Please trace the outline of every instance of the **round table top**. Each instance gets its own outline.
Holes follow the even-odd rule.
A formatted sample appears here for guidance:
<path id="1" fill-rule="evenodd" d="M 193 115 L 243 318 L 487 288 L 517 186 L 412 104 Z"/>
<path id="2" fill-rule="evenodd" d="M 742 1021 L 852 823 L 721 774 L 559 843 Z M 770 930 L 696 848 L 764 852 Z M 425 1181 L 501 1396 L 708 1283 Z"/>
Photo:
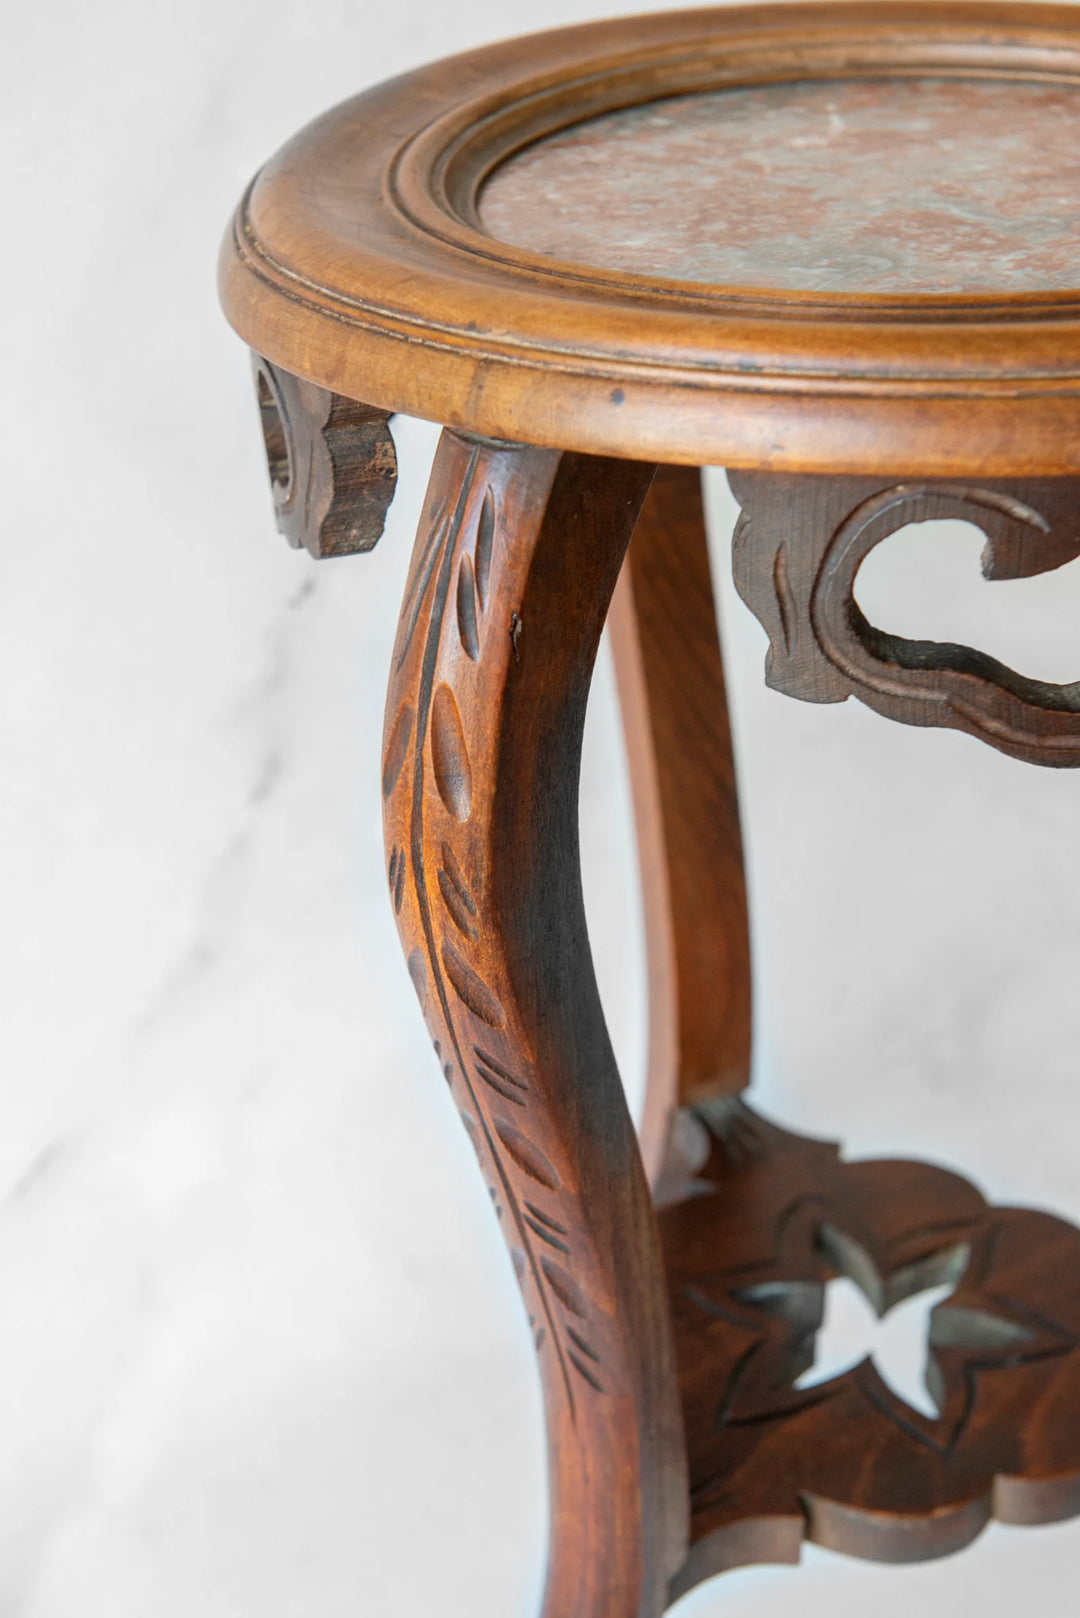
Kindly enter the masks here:
<path id="1" fill-rule="evenodd" d="M 806 4 L 661 14 L 538 35 L 451 59 L 374 89 L 315 121 L 262 170 L 244 198 L 222 253 L 225 310 L 247 341 L 277 364 L 344 394 L 498 438 L 649 459 L 789 470 L 1002 476 L 1080 472 L 1080 7 L 918 3 Z"/>
<path id="2" fill-rule="evenodd" d="M 515 153 L 496 168 L 479 194 L 481 225 L 494 239 L 571 263 L 708 284 L 818 293 L 933 295 L 1061 292 L 1080 287 L 1080 84 L 975 79 L 901 77 L 786 82 L 663 99 L 586 120 Z"/>

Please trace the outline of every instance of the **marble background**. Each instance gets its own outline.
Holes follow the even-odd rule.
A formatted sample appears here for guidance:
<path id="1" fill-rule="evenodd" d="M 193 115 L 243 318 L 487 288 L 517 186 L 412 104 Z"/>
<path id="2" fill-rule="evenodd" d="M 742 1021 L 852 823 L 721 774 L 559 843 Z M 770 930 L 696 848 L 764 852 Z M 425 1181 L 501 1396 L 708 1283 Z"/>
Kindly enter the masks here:
<path id="1" fill-rule="evenodd" d="M 541 1417 L 531 1346 L 489 1206 L 423 1036 L 384 900 L 377 783 L 383 685 L 396 607 L 435 435 L 427 424 L 397 420 L 401 489 L 376 554 L 317 568 L 276 539 L 244 352 L 215 309 L 216 246 L 235 198 L 255 166 L 312 114 L 364 85 L 458 47 L 620 8 L 594 0 L 467 4 L 108 0 L 93 8 L 55 0 L 6 19 L 6 246 L 3 268 L 6 555 L 0 603 L 0 704 L 5 787 L 0 800 L 0 1618 L 528 1618 L 536 1612 L 545 1540 Z M 856 704 L 821 710 L 785 701 L 762 686 L 763 634 L 731 595 L 723 555 L 734 512 L 720 473 L 708 482 L 748 825 L 760 1026 L 756 1068 L 762 1106 L 797 1125 L 845 1135 L 854 1153 L 924 1151 L 965 1167 L 998 1196 L 1080 1214 L 1076 1140 L 1080 1116 L 1080 776 L 1023 768 L 957 735 L 891 727 Z M 893 1615 L 985 1618 L 1027 1604 L 1049 1618 L 1072 1613 L 1080 1528 L 990 1532 L 963 1558 L 897 1573 L 808 1551 L 803 1569 L 741 1572 L 685 1598 L 679 1618 Z M 982 585 L 974 532 L 955 526 L 891 542 L 868 565 L 861 598 L 888 628 L 976 642 L 1034 674 L 1075 678 L 1080 565 L 1027 583 Z M 633 850 L 609 669 L 603 662 L 591 711 L 582 806 L 592 923 L 606 1001 L 632 1095 L 639 1091 L 643 1026 Z"/>

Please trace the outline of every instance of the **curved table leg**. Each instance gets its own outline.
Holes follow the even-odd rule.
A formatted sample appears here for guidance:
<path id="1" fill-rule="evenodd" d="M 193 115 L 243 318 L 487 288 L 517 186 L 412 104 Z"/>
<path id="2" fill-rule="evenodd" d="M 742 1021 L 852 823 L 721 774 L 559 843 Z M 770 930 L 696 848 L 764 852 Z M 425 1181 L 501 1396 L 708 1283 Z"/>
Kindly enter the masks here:
<path id="1" fill-rule="evenodd" d="M 610 622 L 634 797 L 648 945 L 650 1012 L 649 1069 L 641 1147 L 651 1183 L 658 1185 L 675 1109 L 741 1091 L 750 1080 L 751 990 L 748 918 L 737 790 L 702 501 L 701 474 L 695 467 L 660 466 L 642 509 L 613 601 Z M 669 1187 L 657 1185 L 662 1200 Z"/>
<path id="2" fill-rule="evenodd" d="M 544 1618 L 656 1618 L 687 1544 L 687 1492 L 682 1428 L 658 1244 L 646 1180 L 601 1011 L 586 934 L 579 867 L 577 790 L 585 703 L 599 634 L 631 530 L 653 474 L 652 466 L 478 441 L 446 431 L 440 443 L 405 594 L 389 689 L 383 779 L 389 881 L 405 952 L 444 1073 L 478 1155 L 522 1285 L 540 1357 L 549 1430 L 552 1535 Z"/>

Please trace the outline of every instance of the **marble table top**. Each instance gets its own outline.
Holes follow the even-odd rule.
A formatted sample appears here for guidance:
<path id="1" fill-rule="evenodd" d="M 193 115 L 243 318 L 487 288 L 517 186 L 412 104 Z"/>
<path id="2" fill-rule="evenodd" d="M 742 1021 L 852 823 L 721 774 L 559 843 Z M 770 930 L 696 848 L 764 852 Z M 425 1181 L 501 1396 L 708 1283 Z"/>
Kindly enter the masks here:
<path id="1" fill-rule="evenodd" d="M 1080 87 L 1068 84 L 968 79 L 894 77 L 780 84 L 669 98 L 592 119 L 525 148 L 496 169 L 481 195 L 480 218 L 492 237 L 557 258 L 642 275 L 810 292 L 899 293 L 1032 292 L 1080 287 Z"/>

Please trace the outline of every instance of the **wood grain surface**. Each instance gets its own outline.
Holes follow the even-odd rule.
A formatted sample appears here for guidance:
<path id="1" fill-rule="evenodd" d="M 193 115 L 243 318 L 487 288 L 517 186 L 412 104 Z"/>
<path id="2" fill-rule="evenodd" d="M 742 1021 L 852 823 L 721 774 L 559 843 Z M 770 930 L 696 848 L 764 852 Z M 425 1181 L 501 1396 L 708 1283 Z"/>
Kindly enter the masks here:
<path id="1" fill-rule="evenodd" d="M 402 943 L 444 1075 L 478 1155 L 525 1297 L 540 1360 L 548 1419 L 552 1531 L 545 1618 L 654 1618 L 685 1552 L 688 1512 L 682 1432 L 658 1244 L 645 1177 L 600 1006 L 585 927 L 578 846 L 577 787 L 586 695 L 601 628 L 630 534 L 653 474 L 652 466 L 483 443 L 444 432 L 435 462 L 404 599 L 388 697 L 383 773 L 388 876 Z"/>
<path id="2" fill-rule="evenodd" d="M 992 1208 L 960 1177 L 918 1162 L 844 1164 L 836 1146 L 786 1134 L 743 1103 L 750 1043 L 749 951 L 739 817 L 698 472 L 443 433 L 404 594 L 389 688 L 382 769 L 389 888 L 408 964 L 444 1077 L 478 1155 L 525 1299 L 541 1367 L 548 1424 L 552 1518 L 544 1618 L 652 1618 L 704 1577 L 747 1562 L 797 1560 L 804 1539 L 858 1556 L 901 1562 L 943 1555 L 965 1546 L 991 1519 L 1036 1524 L 1080 1512 L 1080 1232 L 1044 1212 Z M 770 633 L 769 681 L 818 702 L 854 694 L 911 724 L 955 723 L 1023 758 L 1072 763 L 1073 710 L 966 648 L 922 646 L 917 657 L 863 621 L 851 594 L 859 559 L 905 521 L 948 515 L 974 517 L 988 534 L 983 566 L 990 579 L 1022 578 L 1080 555 L 1074 482 L 912 483 L 758 473 L 732 479 L 744 512 L 735 543 L 737 582 Z M 644 1154 L 659 1205 L 655 1213 L 597 996 L 583 913 L 576 796 L 584 710 L 600 629 L 614 591 L 613 635 L 630 753 L 649 935 L 652 1043 Z M 288 536 L 318 554 L 335 554 L 326 533 L 365 535 L 387 491 L 379 419 L 274 370 L 273 411 L 259 389 L 272 477 L 282 462 L 323 466 L 320 498 L 297 501 Z M 931 1315 L 928 1374 L 937 1414 L 914 1410 L 867 1361 L 815 1388 L 796 1385 L 812 1360 L 829 1279 L 852 1278 L 879 1312 L 942 1281 L 956 1289 Z M 835 652 L 851 643 L 871 662 L 866 676 Z"/>
<path id="3" fill-rule="evenodd" d="M 263 168 L 245 195 L 223 247 L 220 284 L 227 315 L 250 344 L 272 362 L 338 393 L 501 439 L 670 463 L 902 476 L 1039 476 L 1080 472 L 1080 287 L 952 293 L 867 292 L 694 283 L 665 276 L 578 265 L 496 240 L 483 227 L 477 204 L 489 176 L 524 146 L 593 117 L 661 99 L 777 83 L 920 79 L 992 81 L 1003 99 L 1015 83 L 1017 121 L 1035 85 L 1080 86 L 1080 12 L 1069 5 L 881 2 L 731 7 L 613 20 L 512 41 L 431 65 L 361 95 L 315 121 Z M 1061 175 L 1066 235 L 1078 211 L 1075 171 L 1067 165 Z"/>
<path id="4" fill-rule="evenodd" d="M 277 526 L 294 548 L 305 547 L 315 559 L 370 550 L 381 535 L 396 486 L 397 460 L 386 412 L 326 390 L 254 354 L 253 370 Z"/>
<path id="5" fill-rule="evenodd" d="M 736 586 L 770 636 L 765 678 L 772 687 L 811 702 L 838 702 L 852 695 L 885 716 L 915 726 L 957 728 L 1022 761 L 1058 767 L 1080 765 L 1080 682 L 1056 685 L 1025 676 L 969 646 L 899 638 L 868 623 L 853 594 L 858 570 L 872 548 L 909 523 L 954 517 L 974 523 L 987 535 L 982 571 L 986 580 L 1001 582 L 1047 572 L 1080 555 L 1080 484 L 1075 479 L 942 481 L 923 479 L 883 486 L 880 480 L 737 473 L 728 480 L 742 509 L 732 548 Z"/>
<path id="6" fill-rule="evenodd" d="M 636 526 L 609 617 L 632 786 L 643 889 L 649 980 L 649 1066 L 640 1144 L 650 1179 L 656 1183 L 663 1165 L 671 1120 L 680 1104 L 738 1091 L 749 1082 L 751 1019 L 750 947 L 738 799 L 699 474 L 694 468 L 660 467 Z"/>
<path id="7" fill-rule="evenodd" d="M 659 1214 L 671 1299 L 690 1462 L 693 1549 L 672 1590 L 675 1596 L 714 1572 L 753 1561 L 796 1561 L 804 1538 L 859 1557 L 902 1563 L 945 1555 L 970 1542 L 993 1516 L 1016 1525 L 1052 1521 L 1080 1513 L 1080 1230 L 1043 1212 L 989 1206 L 968 1181 L 920 1162 L 843 1162 L 836 1146 L 780 1131 L 733 1098 L 705 1104 L 694 1116 L 708 1138 L 693 1197 Z M 813 1360 L 826 1283 L 840 1274 L 855 1280 L 879 1314 L 920 1290 L 950 1281 L 956 1288 L 930 1315 L 928 1378 L 939 1412 L 928 1417 L 897 1395 L 869 1359 L 817 1387 L 794 1385 Z"/>
<path id="8" fill-rule="evenodd" d="M 843 1164 L 837 1149 L 766 1125 L 738 1098 L 749 1069 L 751 975 L 739 815 L 697 467 L 724 463 L 744 512 L 735 541 L 736 584 L 769 633 L 769 683 L 813 702 L 857 698 L 907 724 L 960 728 L 1019 759 L 1060 766 L 1080 762 L 1080 686 L 1047 686 L 968 648 L 903 640 L 869 624 L 854 598 L 858 567 L 873 546 L 908 522 L 959 515 L 984 528 L 988 579 L 1018 579 L 1080 556 L 1080 290 L 1067 271 L 1036 286 L 941 291 L 680 281 L 677 261 L 625 268 L 577 264 L 495 239 L 482 220 L 483 188 L 517 152 L 589 120 L 688 97 L 839 84 L 860 105 L 872 84 L 943 83 L 956 104 L 991 94 L 1006 109 L 1080 94 L 1080 8 L 1036 4 L 841 2 L 687 11 L 595 24 L 491 47 L 408 74 L 327 112 L 264 167 L 244 195 L 221 255 L 225 312 L 256 350 L 260 409 L 279 527 L 318 557 L 369 548 L 379 534 L 396 475 L 387 414 L 400 410 L 445 423 L 420 524 L 393 653 L 382 763 L 388 885 L 409 969 L 445 1080 L 476 1151 L 525 1298 L 543 1380 L 549 1439 L 551 1538 L 544 1618 L 658 1618 L 667 1603 L 709 1573 L 749 1561 L 796 1559 L 803 1539 L 890 1561 L 945 1554 L 970 1540 L 988 1520 L 1041 1522 L 1080 1511 L 1080 1233 L 1045 1213 L 991 1208 L 965 1180 L 919 1163 Z M 612 621 L 637 817 L 649 937 L 651 1074 L 641 1156 L 604 1023 L 584 923 L 577 822 L 580 746 L 592 662 L 624 558 Z M 937 1280 L 957 1287 L 931 1318 L 934 1419 L 910 1409 L 867 1363 L 813 1390 L 794 1386 L 812 1354 L 825 1284 L 845 1273 L 882 1309 Z M 1049 182 L 1061 171 L 1065 263 L 1080 210 L 1072 168 L 1049 154 Z M 644 178 L 629 155 L 617 182 L 634 198 Z"/>

